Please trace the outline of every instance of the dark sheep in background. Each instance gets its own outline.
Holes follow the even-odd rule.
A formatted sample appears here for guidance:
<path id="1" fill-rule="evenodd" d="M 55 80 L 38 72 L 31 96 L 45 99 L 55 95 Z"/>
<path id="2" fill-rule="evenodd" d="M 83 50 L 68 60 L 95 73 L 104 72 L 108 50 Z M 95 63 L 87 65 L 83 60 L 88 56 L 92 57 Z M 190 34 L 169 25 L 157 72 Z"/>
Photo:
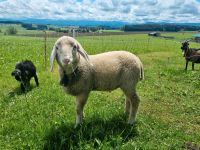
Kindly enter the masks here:
<path id="1" fill-rule="evenodd" d="M 16 80 L 21 82 L 21 89 L 24 93 L 30 86 L 30 81 L 33 76 L 35 80 L 37 86 L 39 86 L 38 78 L 36 74 L 36 68 L 32 61 L 28 60 L 26 60 L 21 62 L 17 64 L 16 65 L 15 70 L 10 74 L 15 77 Z"/>
<path id="2" fill-rule="evenodd" d="M 182 43 L 182 47 L 181 48 L 184 54 L 184 55 L 186 62 L 185 70 L 187 70 L 188 63 L 189 61 L 192 62 L 192 70 L 194 70 L 194 64 L 196 63 L 200 63 L 200 49 L 193 48 L 189 48 L 189 41 L 187 40 Z"/>

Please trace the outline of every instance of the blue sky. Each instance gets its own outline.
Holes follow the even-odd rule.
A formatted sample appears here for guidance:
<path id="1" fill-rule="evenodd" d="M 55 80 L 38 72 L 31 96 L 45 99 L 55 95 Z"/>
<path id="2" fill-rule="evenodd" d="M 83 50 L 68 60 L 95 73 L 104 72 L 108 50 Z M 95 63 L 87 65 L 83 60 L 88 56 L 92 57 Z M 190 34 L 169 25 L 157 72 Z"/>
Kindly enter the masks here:
<path id="1" fill-rule="evenodd" d="M 50 19 L 90 20 L 109 21 L 124 21 L 132 23 L 155 22 L 196 22 L 200 23 L 200 0 L 0 0 L 0 18 L 13 18 L 17 19 L 24 18 Z"/>

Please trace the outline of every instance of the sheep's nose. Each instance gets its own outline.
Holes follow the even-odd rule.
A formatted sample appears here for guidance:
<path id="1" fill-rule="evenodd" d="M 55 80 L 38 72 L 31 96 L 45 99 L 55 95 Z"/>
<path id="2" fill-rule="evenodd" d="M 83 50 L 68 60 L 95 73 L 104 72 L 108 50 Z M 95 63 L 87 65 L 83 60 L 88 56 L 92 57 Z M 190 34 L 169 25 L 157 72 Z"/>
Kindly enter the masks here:
<path id="1" fill-rule="evenodd" d="M 11 74 L 11 76 L 14 76 L 15 74 L 14 70 Z"/>
<path id="2" fill-rule="evenodd" d="M 71 59 L 66 58 L 64 59 L 63 60 L 64 65 L 65 64 L 69 64 L 70 60 Z"/>

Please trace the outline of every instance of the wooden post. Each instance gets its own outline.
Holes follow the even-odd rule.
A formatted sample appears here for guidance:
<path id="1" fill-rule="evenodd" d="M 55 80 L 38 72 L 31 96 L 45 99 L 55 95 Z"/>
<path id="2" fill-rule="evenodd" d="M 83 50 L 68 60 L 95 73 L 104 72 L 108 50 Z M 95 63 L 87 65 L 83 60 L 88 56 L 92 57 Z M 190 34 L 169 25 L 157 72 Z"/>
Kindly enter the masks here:
<path id="1" fill-rule="evenodd" d="M 150 36 L 148 39 L 147 46 L 147 50 L 149 50 L 149 48 Z"/>
<path id="2" fill-rule="evenodd" d="M 44 33 L 44 57 L 45 69 L 47 69 L 47 43 L 46 45 L 47 38 L 47 34 L 45 30 Z"/>
<path id="3" fill-rule="evenodd" d="M 76 38 L 76 33 L 75 29 L 71 30 L 73 31 L 73 38 Z"/>

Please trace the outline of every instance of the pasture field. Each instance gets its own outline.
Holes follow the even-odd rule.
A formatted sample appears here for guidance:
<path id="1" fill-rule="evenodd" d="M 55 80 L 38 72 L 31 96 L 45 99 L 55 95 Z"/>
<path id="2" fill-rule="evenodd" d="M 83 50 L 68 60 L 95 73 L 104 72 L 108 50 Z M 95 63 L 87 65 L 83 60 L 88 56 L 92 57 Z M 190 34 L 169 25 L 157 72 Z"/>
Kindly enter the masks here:
<path id="1" fill-rule="evenodd" d="M 191 63 L 187 72 L 184 71 L 185 61 L 181 52 L 181 41 L 186 37 L 181 33 L 166 33 L 166 35 L 173 35 L 177 38 L 169 40 L 162 38 L 157 38 L 149 37 L 145 34 L 140 34 L 113 36 L 86 36 L 77 38 L 88 53 L 93 54 L 114 50 L 126 50 L 138 55 L 144 64 L 145 72 L 145 79 L 138 84 L 138 93 L 141 99 L 136 123 L 133 127 L 126 124 L 127 118 L 124 114 L 124 109 L 125 97 L 119 89 L 111 92 L 101 92 L 95 91 L 91 93 L 85 108 L 85 119 L 83 124 L 78 128 L 74 130 L 75 116 L 75 98 L 65 94 L 59 84 L 59 77 L 56 69 L 50 74 L 49 67 L 45 70 L 44 59 L 44 38 L 13 36 L 0 36 L 0 139 L 0 149 L 4 150 L 19 149 L 55 149 L 85 149 L 114 149 L 131 150 L 135 149 L 148 150 L 166 150 L 191 149 L 200 147 L 200 66 L 196 63 L 195 71 L 191 71 Z M 11 77 L 11 73 L 15 66 L 15 64 L 24 59 L 31 59 L 35 64 L 37 68 L 40 85 L 40 87 L 36 87 L 34 80 L 31 81 L 32 90 L 25 94 L 20 93 L 19 83 L 15 79 Z M 48 38 L 47 42 L 48 58 L 49 58 L 53 45 L 56 40 L 55 38 Z M 191 43 L 190 47 L 200 47 L 200 44 Z M 187 37 L 191 37 L 192 33 L 187 33 Z"/>

